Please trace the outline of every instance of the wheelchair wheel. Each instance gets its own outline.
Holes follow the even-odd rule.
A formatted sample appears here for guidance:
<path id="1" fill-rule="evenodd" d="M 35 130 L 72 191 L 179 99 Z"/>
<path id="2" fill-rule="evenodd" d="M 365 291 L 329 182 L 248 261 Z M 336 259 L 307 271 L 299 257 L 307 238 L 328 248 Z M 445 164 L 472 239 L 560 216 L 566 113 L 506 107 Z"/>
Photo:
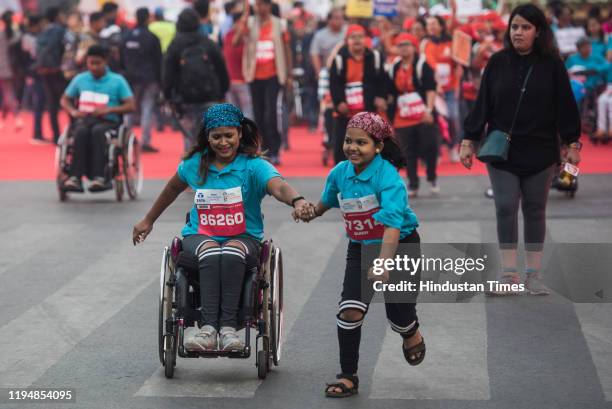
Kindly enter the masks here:
<path id="1" fill-rule="evenodd" d="M 158 329 L 158 349 L 160 362 L 165 368 L 165 373 L 167 377 L 172 377 L 175 364 L 176 364 L 176 357 L 177 347 L 175 326 L 173 320 L 173 313 L 172 306 L 174 295 L 174 286 L 172 280 L 172 272 L 170 262 L 169 248 L 165 247 L 163 252 L 160 273 L 160 287 L 159 306 Z"/>
<path id="2" fill-rule="evenodd" d="M 281 356 L 283 320 L 283 271 L 282 254 L 280 249 L 275 247 L 273 257 L 273 262 L 270 274 L 270 334 L 271 354 L 272 362 L 278 367 Z"/>
<path id="3" fill-rule="evenodd" d="M 68 197 L 67 192 L 63 189 L 64 183 L 68 177 L 65 171 L 65 162 L 67 154 L 67 132 L 65 131 L 59 138 L 57 146 L 55 150 L 55 157 L 56 185 L 58 193 L 59 199 L 62 202 L 66 201 Z"/>
<path id="4" fill-rule="evenodd" d="M 267 374 L 271 370 L 270 363 L 271 358 L 270 355 L 270 345 L 269 338 L 265 335 L 258 338 L 258 340 L 260 339 L 262 344 L 261 349 L 257 351 L 256 362 L 258 373 L 258 378 L 262 380 L 266 378 Z"/>
<path id="5" fill-rule="evenodd" d="M 138 140 L 133 133 L 130 133 L 128 137 L 124 139 L 122 168 L 121 170 L 124 176 L 125 186 L 130 199 L 136 199 L 142 189 L 143 181 L 143 173 L 140 154 L 140 146 Z"/>

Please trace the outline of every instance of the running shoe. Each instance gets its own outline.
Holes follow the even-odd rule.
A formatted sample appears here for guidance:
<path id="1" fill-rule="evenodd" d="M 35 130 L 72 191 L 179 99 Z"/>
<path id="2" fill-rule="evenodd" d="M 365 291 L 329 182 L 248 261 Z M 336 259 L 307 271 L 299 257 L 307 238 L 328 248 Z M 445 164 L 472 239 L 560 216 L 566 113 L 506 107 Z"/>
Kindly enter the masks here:
<path id="1" fill-rule="evenodd" d="M 430 193 L 435 196 L 439 194 L 440 192 L 440 188 L 437 184 L 436 182 L 431 182 L 430 189 Z"/>
<path id="2" fill-rule="evenodd" d="M 222 351 L 241 350 L 245 347 L 243 343 L 239 338 L 235 329 L 231 327 L 222 327 L 220 332 L 219 347 Z"/>
<path id="3" fill-rule="evenodd" d="M 549 289 L 544 285 L 537 271 L 532 273 L 526 273 L 525 287 L 531 295 L 549 295 L 550 293 Z"/>
<path id="4" fill-rule="evenodd" d="M 190 336 L 185 340 L 184 345 L 187 350 L 194 351 L 208 351 L 215 350 L 218 344 L 217 339 L 217 331 L 213 326 L 209 325 L 203 325 L 200 329 Z"/>
<path id="5" fill-rule="evenodd" d="M 504 272 L 501 276 L 497 281 L 497 285 L 491 289 L 485 292 L 486 295 L 493 296 L 502 296 L 519 295 L 521 291 L 513 291 L 508 287 L 513 284 L 517 285 L 521 283 L 521 278 L 519 273 L 515 272 Z"/>

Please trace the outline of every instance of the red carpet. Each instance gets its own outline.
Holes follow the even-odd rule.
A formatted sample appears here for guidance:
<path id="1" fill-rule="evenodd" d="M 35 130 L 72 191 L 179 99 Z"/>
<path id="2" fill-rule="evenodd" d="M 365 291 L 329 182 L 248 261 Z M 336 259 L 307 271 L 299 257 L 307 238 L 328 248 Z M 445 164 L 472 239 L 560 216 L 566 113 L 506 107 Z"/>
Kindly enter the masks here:
<path id="1" fill-rule="evenodd" d="M 11 118 L 6 120 L 4 130 L 0 130 L 0 180 L 53 180 L 55 176 L 55 148 L 51 145 L 31 145 L 30 140 L 32 133 L 30 115 L 26 115 L 26 127 L 16 132 Z M 281 158 L 282 164 L 278 170 L 286 177 L 325 177 L 331 167 L 323 167 L 322 160 L 321 134 L 311 134 L 303 127 L 291 128 L 289 139 L 290 150 L 283 153 Z M 182 136 L 177 132 L 167 131 L 153 134 L 153 145 L 160 149 L 160 153 L 143 155 L 144 174 L 146 179 L 167 179 L 174 173 L 182 152 Z M 584 138 L 583 160 L 580 166 L 581 174 L 596 173 L 612 173 L 612 145 L 602 146 L 593 146 Z M 485 167 L 477 161 L 472 171 L 468 171 L 459 164 L 449 162 L 445 148 L 437 173 L 441 176 L 485 174 Z M 45 116 L 45 136 L 49 137 L 51 133 L 47 126 Z"/>

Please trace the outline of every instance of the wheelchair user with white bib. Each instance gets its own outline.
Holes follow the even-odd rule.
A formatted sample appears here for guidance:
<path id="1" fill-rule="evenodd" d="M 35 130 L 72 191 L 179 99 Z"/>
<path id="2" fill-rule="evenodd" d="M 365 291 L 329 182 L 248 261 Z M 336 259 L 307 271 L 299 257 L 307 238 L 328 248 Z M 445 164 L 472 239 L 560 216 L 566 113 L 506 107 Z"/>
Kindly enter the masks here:
<path id="1" fill-rule="evenodd" d="M 133 227 L 133 244 L 141 243 L 152 230 L 154 223 L 167 207 L 174 202 L 178 195 L 189 187 L 194 190 L 194 201 L 187 223 L 182 230 L 183 250 L 195 254 L 198 263 L 201 315 L 198 320 L 199 330 L 185 339 L 184 345 L 187 350 L 196 352 L 240 350 L 245 346 L 237 334 L 239 304 L 246 270 L 256 266 L 264 234 L 261 202 L 267 194 L 300 211 L 309 204 L 282 177 L 273 165 L 262 157 L 260 135 L 254 122 L 244 116 L 236 106 L 229 104 L 212 105 L 204 114 L 202 128 L 197 137 L 197 143 L 185 156 L 176 173 L 169 181 L 145 217 Z"/>
<path id="2" fill-rule="evenodd" d="M 135 111 L 133 94 L 127 81 L 123 76 L 110 70 L 107 65 L 109 52 L 107 48 L 99 45 L 93 45 L 88 50 L 86 56 L 87 71 L 81 73 L 74 77 L 67 87 L 61 99 L 61 106 L 71 117 L 70 133 L 73 138 L 73 155 L 69 176 L 64 183 L 64 190 L 72 192 L 83 192 L 82 177 L 86 175 L 91 182 L 89 188 L 89 192 L 99 192 L 113 188 L 111 181 L 105 174 L 105 165 L 107 161 L 105 154 L 109 142 L 117 136 L 117 129 L 121 126 L 122 115 Z"/>

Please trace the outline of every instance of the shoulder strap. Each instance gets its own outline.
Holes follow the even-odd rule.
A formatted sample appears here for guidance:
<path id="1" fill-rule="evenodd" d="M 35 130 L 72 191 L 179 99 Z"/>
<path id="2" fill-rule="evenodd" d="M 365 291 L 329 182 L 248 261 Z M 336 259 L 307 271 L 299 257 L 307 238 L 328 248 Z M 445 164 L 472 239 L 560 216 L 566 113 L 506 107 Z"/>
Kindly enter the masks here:
<path id="1" fill-rule="evenodd" d="M 335 59 L 337 71 L 339 74 L 342 70 L 343 64 L 343 59 L 339 52 L 337 55 L 336 53 Z"/>
<path id="2" fill-rule="evenodd" d="M 381 66 L 381 58 L 380 54 L 377 50 L 373 50 L 374 58 L 374 62 L 376 71 L 379 71 Z"/>
<path id="3" fill-rule="evenodd" d="M 521 91 L 517 105 L 517 106 L 510 129 L 508 133 L 510 137 L 510 139 L 515 125 L 520 108 L 526 89 L 526 86 L 531 74 L 533 69 L 533 64 L 529 69 L 523 82 L 521 89 Z"/>
<path id="4" fill-rule="evenodd" d="M 420 56 L 417 62 L 416 69 L 417 78 L 420 84 L 422 82 L 423 68 L 424 64 L 426 63 L 424 55 L 420 55 Z"/>

